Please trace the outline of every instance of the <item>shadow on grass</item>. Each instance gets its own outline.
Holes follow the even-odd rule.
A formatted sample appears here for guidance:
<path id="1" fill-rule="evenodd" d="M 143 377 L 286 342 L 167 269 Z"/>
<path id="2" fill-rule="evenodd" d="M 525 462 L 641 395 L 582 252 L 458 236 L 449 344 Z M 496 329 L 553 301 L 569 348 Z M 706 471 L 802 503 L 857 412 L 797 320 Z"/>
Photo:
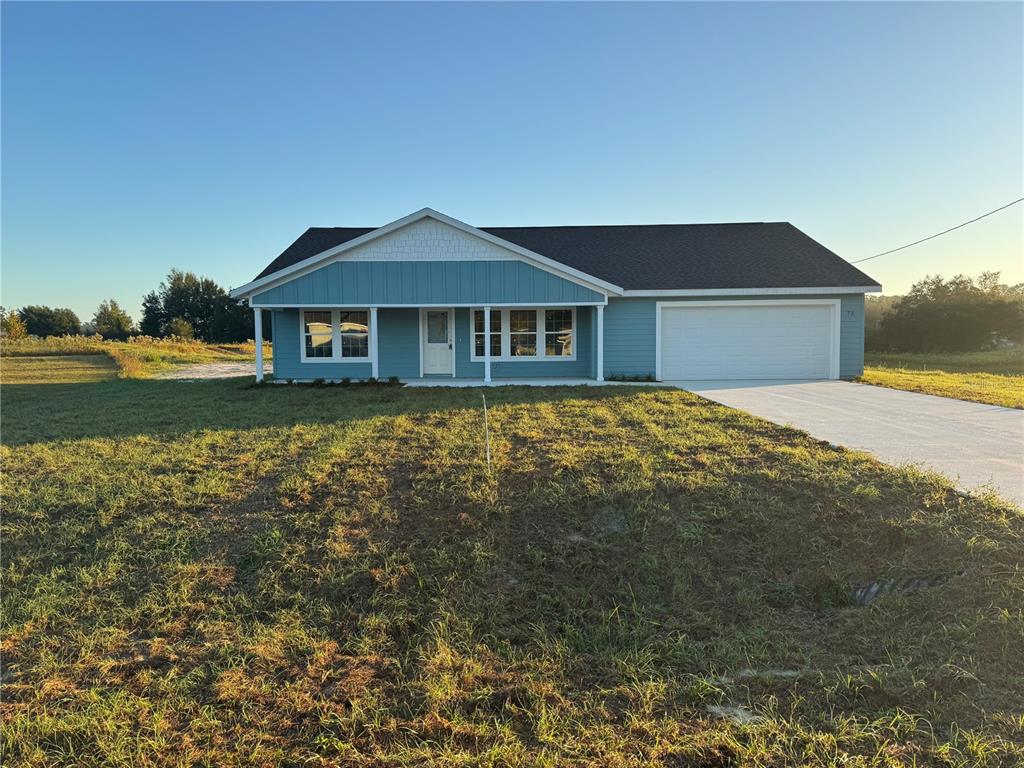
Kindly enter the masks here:
<path id="1" fill-rule="evenodd" d="M 9 384 L 1 386 L 3 444 L 14 446 L 48 441 L 141 436 L 170 437 L 198 430 L 249 429 L 340 423 L 364 418 L 481 407 L 480 390 L 465 388 L 414 388 L 382 386 L 314 387 L 254 386 L 246 379 L 188 382 L 153 380 L 120 380 L 66 384 Z M 627 387 L 604 388 L 566 387 L 500 387 L 487 390 L 488 403 L 553 402 L 570 398 L 601 400 L 634 389 Z"/>

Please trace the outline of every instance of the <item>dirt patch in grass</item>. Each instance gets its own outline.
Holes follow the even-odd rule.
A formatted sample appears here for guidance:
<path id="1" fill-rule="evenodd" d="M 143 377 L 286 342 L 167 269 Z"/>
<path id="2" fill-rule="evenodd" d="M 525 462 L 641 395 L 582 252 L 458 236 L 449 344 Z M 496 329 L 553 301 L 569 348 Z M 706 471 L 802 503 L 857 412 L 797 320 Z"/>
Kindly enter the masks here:
<path id="1" fill-rule="evenodd" d="M 993 501 L 960 497 L 939 477 L 887 466 L 682 392 L 644 388 L 504 388 L 488 393 L 493 467 L 484 463 L 479 395 L 472 390 L 247 388 L 236 382 L 177 383 L 121 381 L 61 386 L 28 385 L 4 393 L 2 698 L 4 762 L 31 765 L 257 764 L 406 765 L 1011 765 L 1024 761 L 1024 628 L 1022 624 L 1024 528 L 1020 512 Z M 853 604 L 854 585 L 921 574 L 930 563 L 957 575 L 930 589 Z M 713 713 L 750 712 L 745 722 Z M 108 417 L 87 413 L 104 403 Z"/>

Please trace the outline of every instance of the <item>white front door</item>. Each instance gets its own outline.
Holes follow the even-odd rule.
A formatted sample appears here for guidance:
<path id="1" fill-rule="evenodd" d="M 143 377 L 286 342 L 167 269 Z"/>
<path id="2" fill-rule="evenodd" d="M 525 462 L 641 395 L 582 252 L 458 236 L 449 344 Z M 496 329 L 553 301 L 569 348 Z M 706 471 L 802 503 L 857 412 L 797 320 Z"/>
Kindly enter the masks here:
<path id="1" fill-rule="evenodd" d="M 452 374 L 453 350 L 453 320 L 450 309 L 435 310 L 431 309 L 423 311 L 423 374 Z"/>

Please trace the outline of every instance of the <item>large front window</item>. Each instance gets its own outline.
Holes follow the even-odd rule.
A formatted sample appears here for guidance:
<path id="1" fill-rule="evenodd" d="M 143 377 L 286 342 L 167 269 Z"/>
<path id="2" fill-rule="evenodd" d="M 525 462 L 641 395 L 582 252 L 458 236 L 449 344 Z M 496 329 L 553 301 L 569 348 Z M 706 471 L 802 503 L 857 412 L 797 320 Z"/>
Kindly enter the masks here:
<path id="1" fill-rule="evenodd" d="M 368 312 L 364 310 L 357 311 L 339 311 L 339 325 L 341 340 L 341 357 L 346 358 L 366 358 L 369 354 L 368 338 L 369 340 Z"/>
<path id="2" fill-rule="evenodd" d="M 571 307 L 557 308 L 512 308 L 491 310 L 491 332 L 489 342 L 489 354 L 492 359 L 509 361 L 527 359 L 538 360 L 555 359 L 570 360 L 575 359 L 575 328 L 576 310 Z M 475 361 L 483 360 L 485 347 L 484 312 L 481 308 L 472 311 L 472 324 L 473 344 L 471 358 Z"/>
<path id="3" fill-rule="evenodd" d="M 545 313 L 544 325 L 545 339 L 545 356 L 558 356 L 563 357 L 572 356 L 573 350 L 573 313 L 571 309 L 547 309 Z"/>
<path id="4" fill-rule="evenodd" d="M 526 356 L 533 357 L 537 355 L 537 310 L 510 310 L 510 355 L 514 357 L 522 357 Z"/>
<path id="5" fill-rule="evenodd" d="M 332 309 L 331 310 L 303 310 L 301 326 L 302 334 L 302 360 L 309 362 L 334 362 L 369 361 L 369 310 Z"/>
<path id="6" fill-rule="evenodd" d="M 310 358 L 332 358 L 333 351 L 332 311 L 306 311 L 304 315 L 304 327 L 305 357 Z"/>

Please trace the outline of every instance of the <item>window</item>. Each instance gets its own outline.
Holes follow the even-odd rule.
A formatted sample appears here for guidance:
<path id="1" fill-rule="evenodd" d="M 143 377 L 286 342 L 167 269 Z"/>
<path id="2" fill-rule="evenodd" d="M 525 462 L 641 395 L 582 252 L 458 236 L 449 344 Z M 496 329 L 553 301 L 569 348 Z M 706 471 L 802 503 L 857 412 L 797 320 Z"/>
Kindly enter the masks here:
<path id="1" fill-rule="evenodd" d="M 573 352 L 573 313 L 571 309 L 547 309 L 545 313 L 544 327 L 545 335 L 545 356 L 557 356 L 561 357 L 572 356 Z"/>
<path id="2" fill-rule="evenodd" d="M 490 356 L 500 358 L 502 354 L 502 310 L 492 310 L 490 322 Z M 484 310 L 474 310 L 474 355 L 483 358 L 485 346 Z"/>
<path id="3" fill-rule="evenodd" d="M 576 309 L 572 307 L 518 309 L 520 308 L 491 309 L 490 357 L 494 360 L 510 361 L 526 359 L 537 360 L 576 360 L 575 327 Z M 472 337 L 471 360 L 478 361 L 484 360 L 484 310 L 476 309 L 471 312 L 471 328 Z"/>
<path id="4" fill-rule="evenodd" d="M 333 354 L 332 311 L 306 311 L 304 315 L 304 326 L 305 358 L 331 358 Z"/>
<path id="5" fill-rule="evenodd" d="M 537 310 L 509 310 L 510 342 L 510 355 L 514 357 L 528 356 L 532 357 L 537 355 Z"/>
<path id="6" fill-rule="evenodd" d="M 364 310 L 356 311 L 342 310 L 339 314 L 339 321 L 341 341 L 341 358 L 367 358 L 369 354 L 369 341 L 368 312 Z"/>
<path id="7" fill-rule="evenodd" d="M 370 360 L 369 347 L 370 337 L 369 318 L 371 313 L 367 310 L 331 309 L 333 310 L 303 310 L 301 327 L 302 337 L 302 360 L 308 362 L 357 362 Z"/>

